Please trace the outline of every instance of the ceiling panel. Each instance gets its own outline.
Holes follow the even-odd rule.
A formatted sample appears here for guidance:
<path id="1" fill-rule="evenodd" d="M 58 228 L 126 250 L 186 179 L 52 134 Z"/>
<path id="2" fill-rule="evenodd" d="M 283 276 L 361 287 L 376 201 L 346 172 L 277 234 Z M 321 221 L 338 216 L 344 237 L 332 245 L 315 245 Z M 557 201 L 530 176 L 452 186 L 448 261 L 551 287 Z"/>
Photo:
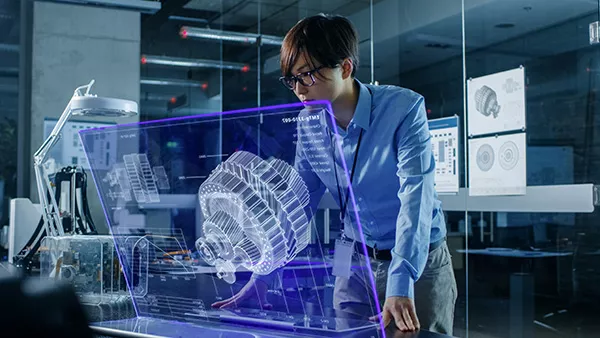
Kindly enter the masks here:
<path id="1" fill-rule="evenodd" d="M 599 3 L 595 0 L 570 0 L 558 1 L 536 0 L 482 0 L 465 14 L 467 51 L 492 46 L 489 52 L 519 58 L 538 55 L 546 55 L 584 46 L 587 34 L 587 22 L 581 22 L 569 28 L 561 28 L 551 35 L 543 39 L 537 36 L 528 40 L 512 43 L 506 42 L 518 37 L 522 37 L 597 10 Z M 460 56 L 462 51 L 462 19 L 460 14 L 447 16 L 442 20 L 429 24 L 413 19 L 436 9 L 429 6 L 413 4 L 409 6 L 396 5 L 398 12 L 397 18 L 404 21 L 402 25 L 390 25 L 405 33 L 391 31 L 387 26 L 375 25 L 383 28 L 375 33 L 375 67 L 378 74 L 396 74 L 433 64 L 452 57 Z M 214 29 L 222 25 L 232 25 L 248 32 L 257 32 L 259 4 L 261 15 L 261 33 L 282 36 L 302 17 L 322 12 L 339 14 L 347 16 L 358 13 L 368 21 L 369 0 L 224 0 L 215 1 L 193 0 L 185 7 L 191 9 L 206 10 L 224 14 L 210 26 Z M 360 51 L 365 64 L 370 53 L 369 35 L 363 35 Z M 373 0 L 375 5 L 386 2 L 395 3 L 400 0 Z M 497 24 L 513 24 L 511 28 L 496 28 Z M 385 36 L 385 40 L 378 39 L 378 36 Z M 551 37 L 560 39 L 552 42 Z M 395 17 L 393 14 L 387 19 Z"/>

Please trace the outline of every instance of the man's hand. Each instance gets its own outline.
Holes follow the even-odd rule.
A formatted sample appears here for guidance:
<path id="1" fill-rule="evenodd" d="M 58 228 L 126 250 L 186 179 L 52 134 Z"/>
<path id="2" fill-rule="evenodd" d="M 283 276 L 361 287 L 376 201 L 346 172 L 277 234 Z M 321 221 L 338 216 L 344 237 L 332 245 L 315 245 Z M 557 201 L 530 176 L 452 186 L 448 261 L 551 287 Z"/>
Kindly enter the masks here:
<path id="1" fill-rule="evenodd" d="M 213 303 L 211 306 L 214 308 L 218 308 L 220 309 L 237 306 L 237 304 L 242 302 L 250 298 L 256 298 L 263 310 L 268 310 L 272 309 L 272 305 L 267 303 L 266 294 L 267 294 L 268 286 L 264 281 L 256 279 L 250 279 L 242 289 L 238 293 L 231 297 L 227 299 Z"/>
<path id="2" fill-rule="evenodd" d="M 377 320 L 377 317 L 382 316 L 384 327 L 387 327 L 390 323 L 393 320 L 400 331 L 405 332 L 415 331 L 420 329 L 420 324 L 417 317 L 414 302 L 412 298 L 393 296 L 395 297 L 388 297 L 383 306 L 382 315 L 371 317 L 371 320 Z"/>

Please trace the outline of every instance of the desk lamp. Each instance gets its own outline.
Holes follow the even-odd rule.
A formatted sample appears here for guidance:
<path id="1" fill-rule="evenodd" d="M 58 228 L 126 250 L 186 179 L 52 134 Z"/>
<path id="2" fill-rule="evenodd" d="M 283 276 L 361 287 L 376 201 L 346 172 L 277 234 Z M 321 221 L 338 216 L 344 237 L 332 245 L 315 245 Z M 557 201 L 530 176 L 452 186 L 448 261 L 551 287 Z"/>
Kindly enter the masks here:
<path id="1" fill-rule="evenodd" d="M 117 117 L 127 117 L 136 115 L 138 112 L 138 106 L 136 102 L 121 99 L 100 97 L 90 94 L 90 90 L 95 81 L 93 80 L 88 84 L 77 88 L 54 128 L 38 150 L 34 153 L 34 167 L 36 178 L 38 194 L 42 210 L 42 214 L 45 233 L 49 236 L 61 236 L 65 235 L 64 229 L 60 218 L 58 205 L 48 175 L 44 166 L 47 155 L 61 137 L 61 132 L 66 122 L 72 116 L 94 116 Z"/>

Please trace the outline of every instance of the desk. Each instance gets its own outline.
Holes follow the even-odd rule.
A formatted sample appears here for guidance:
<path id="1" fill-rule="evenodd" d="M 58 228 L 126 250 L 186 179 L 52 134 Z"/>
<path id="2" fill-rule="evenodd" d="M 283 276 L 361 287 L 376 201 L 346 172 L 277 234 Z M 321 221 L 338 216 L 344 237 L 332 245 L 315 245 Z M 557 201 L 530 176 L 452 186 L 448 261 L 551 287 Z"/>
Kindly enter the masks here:
<path id="1" fill-rule="evenodd" d="M 130 319 L 97 323 L 92 323 L 90 326 L 95 334 L 112 337 L 152 338 L 157 337 L 208 337 L 231 338 L 259 338 L 316 337 L 323 338 L 324 334 L 312 334 L 290 331 L 261 330 L 255 327 L 249 326 L 232 325 L 221 323 L 208 323 L 196 324 L 173 322 L 157 319 L 150 320 L 143 318 L 132 318 Z M 426 331 L 421 331 L 410 333 L 404 333 L 388 329 L 384 335 L 389 338 L 450 338 L 450 336 Z M 365 338 L 384 337 L 376 331 L 372 331 L 354 332 L 349 332 L 338 334 L 332 337 Z"/>

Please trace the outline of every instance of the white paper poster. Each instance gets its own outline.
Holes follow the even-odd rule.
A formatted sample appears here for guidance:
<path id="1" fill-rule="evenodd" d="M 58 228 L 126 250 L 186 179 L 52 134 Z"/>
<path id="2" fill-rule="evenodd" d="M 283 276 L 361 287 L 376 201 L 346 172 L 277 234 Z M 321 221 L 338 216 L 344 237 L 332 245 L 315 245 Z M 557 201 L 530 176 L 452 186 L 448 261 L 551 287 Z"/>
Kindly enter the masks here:
<path id="1" fill-rule="evenodd" d="M 459 189 L 459 178 L 458 137 L 459 133 L 458 126 L 458 116 L 452 117 L 428 120 L 431 137 L 433 155 L 434 155 L 436 169 L 435 172 L 435 185 L 437 193 L 458 193 Z"/>
<path id="2" fill-rule="evenodd" d="M 524 131 L 526 124 L 525 78 L 525 69 L 522 67 L 514 69 L 467 80 L 468 104 L 467 110 L 468 116 L 468 136 L 474 136 L 497 133 L 508 131 Z"/>
<path id="3" fill-rule="evenodd" d="M 78 132 L 84 129 L 105 127 L 115 125 L 113 123 L 89 122 L 69 120 L 65 124 L 62 130 L 60 138 L 47 157 L 55 159 L 55 163 L 58 167 L 73 166 L 79 166 L 85 169 L 89 169 L 84 151 L 80 141 Z M 58 120 L 50 119 L 44 119 L 44 140 L 48 137 L 55 126 Z"/>
<path id="4" fill-rule="evenodd" d="M 526 193 L 526 133 L 519 133 L 517 134 L 473 139 L 469 140 L 469 192 L 471 196 L 514 195 L 522 195 Z"/>

